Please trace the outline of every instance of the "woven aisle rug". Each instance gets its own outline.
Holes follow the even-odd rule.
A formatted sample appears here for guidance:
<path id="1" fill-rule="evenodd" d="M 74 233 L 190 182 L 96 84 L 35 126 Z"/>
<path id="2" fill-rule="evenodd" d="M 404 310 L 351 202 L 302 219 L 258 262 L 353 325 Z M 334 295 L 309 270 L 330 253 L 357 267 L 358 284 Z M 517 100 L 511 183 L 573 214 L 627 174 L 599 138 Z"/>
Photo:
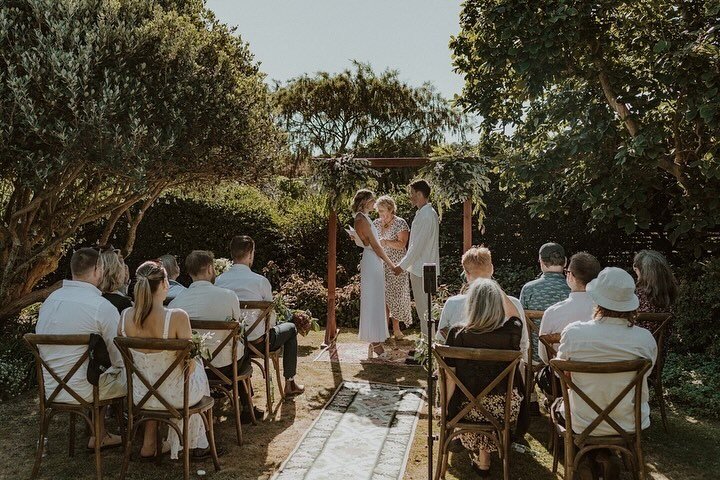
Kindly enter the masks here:
<path id="1" fill-rule="evenodd" d="M 348 479 L 397 480 L 402 478 L 424 397 L 423 390 L 417 388 L 371 383 L 345 381 L 338 389 L 293 452 L 274 476 L 273 480 L 328 480 Z"/>
<path id="2" fill-rule="evenodd" d="M 375 357 L 368 359 L 367 351 L 368 347 L 368 343 L 335 343 L 324 349 L 315 357 L 314 361 L 327 361 L 343 363 L 360 364 L 364 363 L 381 364 L 400 366 L 411 366 L 404 363 L 410 350 L 414 348 L 414 342 L 406 341 L 401 341 L 393 345 L 384 345 L 385 350 L 388 354 L 388 357 L 383 359 Z"/>

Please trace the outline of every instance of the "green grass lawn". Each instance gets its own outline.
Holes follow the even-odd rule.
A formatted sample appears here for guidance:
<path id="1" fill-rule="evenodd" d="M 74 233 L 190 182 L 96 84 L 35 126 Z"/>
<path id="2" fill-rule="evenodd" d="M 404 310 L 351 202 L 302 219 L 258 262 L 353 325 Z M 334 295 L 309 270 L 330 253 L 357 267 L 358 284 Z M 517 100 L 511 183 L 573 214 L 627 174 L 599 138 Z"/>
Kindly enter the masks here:
<path id="1" fill-rule="evenodd" d="M 299 378 L 307 387 L 306 393 L 294 401 L 283 404 L 273 420 L 244 428 L 245 443 L 241 448 L 236 445 L 232 419 L 223 414 L 215 430 L 217 441 L 227 449 L 226 455 L 221 458 L 222 470 L 215 474 L 210 461 L 192 465 L 191 471 L 206 470 L 206 478 L 223 479 L 268 479 L 290 453 L 342 380 L 363 380 L 425 387 L 425 371 L 416 367 L 393 367 L 373 364 L 355 365 L 311 361 L 317 355 L 323 332 L 312 332 L 301 340 Z M 650 477 L 658 479 L 720 479 L 720 424 L 688 418 L 677 412 L 670 414 L 669 434 L 663 432 L 657 416 L 653 413 L 653 425 L 645 435 L 643 444 Z M 31 392 L 0 405 L 0 479 L 29 478 L 33 463 L 37 432 L 37 401 L 35 392 Z M 48 456 L 43 459 L 40 479 L 94 479 L 93 456 L 78 447 L 74 459 L 67 456 L 67 418 L 57 415 L 51 425 Z M 557 477 L 551 474 L 552 457 L 544 448 L 547 436 L 546 417 L 534 417 L 526 440 L 536 455 L 511 453 L 511 478 L 539 480 L 562 478 L 562 471 Z M 405 479 L 427 479 L 426 447 L 427 417 L 424 411 L 420 419 L 408 461 Z M 183 477 L 181 463 L 164 460 L 162 465 L 131 462 L 128 479 L 174 479 Z M 450 456 L 449 479 L 467 479 L 476 477 L 469 467 L 467 453 Z M 103 452 L 104 478 L 117 478 L 122 457 L 120 449 Z M 254 381 L 257 405 L 264 409 L 262 380 L 258 372 Z M 355 341 L 355 332 L 343 332 L 339 341 Z M 495 478 L 503 478 L 497 460 L 492 467 Z M 87 440 L 80 434 L 79 446 L 84 447 Z"/>

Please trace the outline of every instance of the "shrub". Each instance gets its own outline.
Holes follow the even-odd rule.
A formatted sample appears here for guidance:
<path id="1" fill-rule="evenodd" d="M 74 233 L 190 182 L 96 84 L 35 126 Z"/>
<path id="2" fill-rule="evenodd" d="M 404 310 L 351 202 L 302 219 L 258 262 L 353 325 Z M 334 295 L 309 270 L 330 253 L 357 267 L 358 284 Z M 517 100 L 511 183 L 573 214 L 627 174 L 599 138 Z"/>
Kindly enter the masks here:
<path id="1" fill-rule="evenodd" d="M 34 357 L 25 344 L 22 338 L 24 334 L 34 332 L 40 305 L 39 303 L 24 309 L 15 321 L 8 322 L 5 331 L 0 332 L 0 400 L 5 400 L 21 393 L 35 384 L 35 364 Z"/>
<path id="2" fill-rule="evenodd" d="M 675 307 L 674 334 L 671 340 L 671 350 L 681 353 L 703 353 L 711 357 L 717 358 L 720 353 L 720 335 L 717 328 L 720 317 L 720 258 L 715 258 L 705 263 L 692 266 L 681 273 L 681 285 L 680 294 Z"/>
<path id="3" fill-rule="evenodd" d="M 676 404 L 684 407 L 686 412 L 690 414 L 715 419 L 720 419 L 720 361 L 706 354 L 685 354 L 669 353 L 663 372 L 664 386 L 666 390 L 667 398 Z"/>
<path id="4" fill-rule="evenodd" d="M 338 326 L 356 328 L 359 326 L 360 311 L 360 275 L 355 275 L 350 279 L 346 285 L 336 290 L 336 321 Z"/>
<path id="5" fill-rule="evenodd" d="M 318 318 L 321 325 L 325 325 L 327 320 L 327 289 L 322 280 L 316 276 L 312 276 L 305 278 L 297 274 L 292 274 L 285 280 L 279 292 L 284 298 L 288 308 L 292 309 L 309 310 L 314 317 Z"/>
<path id="6" fill-rule="evenodd" d="M 533 280 L 538 275 L 538 268 L 521 265 L 504 264 L 495 266 L 494 277 L 508 295 L 518 298 L 523 285 L 529 281 Z"/>

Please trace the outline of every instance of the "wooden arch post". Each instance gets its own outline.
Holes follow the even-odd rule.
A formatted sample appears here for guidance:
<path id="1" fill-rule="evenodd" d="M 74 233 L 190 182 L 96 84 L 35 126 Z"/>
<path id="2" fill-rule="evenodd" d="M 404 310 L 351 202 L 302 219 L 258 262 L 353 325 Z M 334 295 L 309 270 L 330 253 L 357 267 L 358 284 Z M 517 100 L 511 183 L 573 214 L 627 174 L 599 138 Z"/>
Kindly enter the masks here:
<path id="1" fill-rule="evenodd" d="M 327 299 L 327 320 L 323 347 L 334 343 L 338 334 L 335 305 L 336 299 L 337 251 L 338 214 L 336 210 L 331 208 L 329 213 L 328 224 L 328 231 L 327 286 L 328 290 Z M 420 168 L 428 162 L 430 158 L 422 157 L 403 157 L 399 158 L 366 158 L 370 163 L 371 167 L 379 169 L 392 168 Z M 463 204 L 463 254 L 472 246 L 472 200 L 466 200 Z"/>

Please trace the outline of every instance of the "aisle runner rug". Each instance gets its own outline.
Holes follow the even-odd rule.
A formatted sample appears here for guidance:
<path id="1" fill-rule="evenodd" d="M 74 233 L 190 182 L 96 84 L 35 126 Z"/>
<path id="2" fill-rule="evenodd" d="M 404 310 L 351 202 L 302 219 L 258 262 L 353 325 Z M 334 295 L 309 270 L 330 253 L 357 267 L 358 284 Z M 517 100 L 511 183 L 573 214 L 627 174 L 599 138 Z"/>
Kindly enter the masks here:
<path id="1" fill-rule="evenodd" d="M 367 351 L 368 347 L 368 343 L 344 343 L 334 344 L 322 350 L 313 361 L 329 361 L 343 363 L 359 364 L 364 363 L 383 364 L 397 366 L 406 366 L 405 361 L 410 350 L 414 348 L 414 342 L 406 341 L 400 341 L 394 346 L 388 345 L 384 345 L 385 350 L 388 354 L 388 358 L 382 359 L 375 357 L 368 359 Z"/>
<path id="2" fill-rule="evenodd" d="M 277 473 L 273 476 L 273 480 L 337 480 L 348 479 L 397 480 L 402 478 L 424 396 L 422 389 L 392 385 L 346 381 L 340 386 L 315 422 Z"/>

